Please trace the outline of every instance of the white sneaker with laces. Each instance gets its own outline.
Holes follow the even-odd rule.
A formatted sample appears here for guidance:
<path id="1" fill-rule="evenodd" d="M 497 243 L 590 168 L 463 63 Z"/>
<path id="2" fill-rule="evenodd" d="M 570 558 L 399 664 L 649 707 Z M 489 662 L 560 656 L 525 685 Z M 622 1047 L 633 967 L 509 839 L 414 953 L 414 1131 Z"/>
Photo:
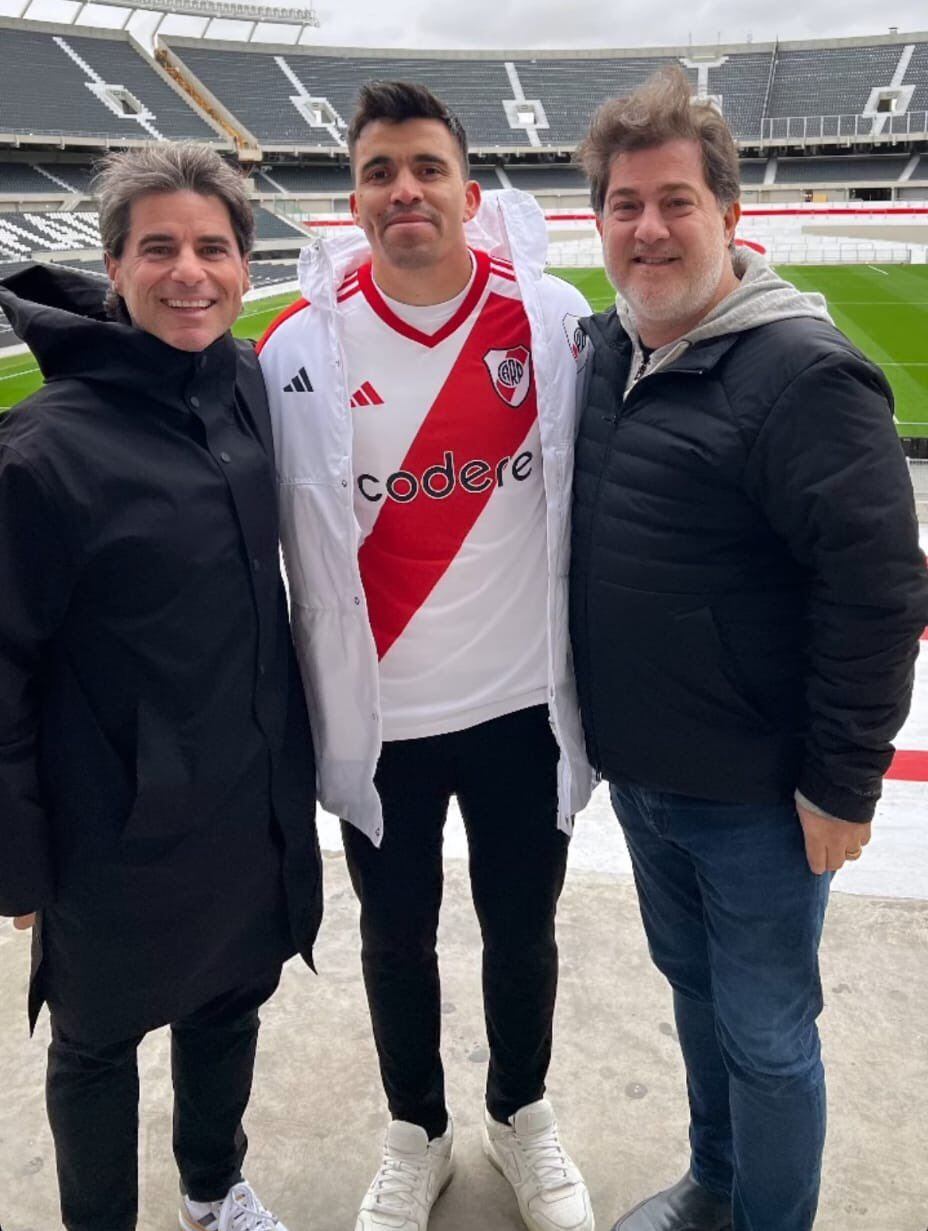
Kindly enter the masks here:
<path id="1" fill-rule="evenodd" d="M 529 1231 L 594 1231 L 595 1223 L 588 1192 L 580 1172 L 560 1144 L 556 1120 L 550 1103 L 543 1099 L 519 1109 L 507 1124 L 500 1123 L 486 1113 L 484 1131 L 484 1152 L 489 1160 L 513 1186 L 522 1218 Z"/>
<path id="2" fill-rule="evenodd" d="M 429 1140 L 424 1129 L 411 1123 L 393 1120 L 388 1127 L 384 1142 L 382 1163 L 362 1202 L 354 1231 L 426 1231 L 432 1206 L 450 1182 L 453 1174 L 453 1127 L 449 1117 L 448 1127 L 442 1137 Z"/>
<path id="3" fill-rule="evenodd" d="M 195 1202 L 184 1196 L 179 1214 L 179 1224 L 183 1231 L 287 1231 L 286 1227 L 266 1209 L 249 1184 L 243 1181 L 231 1187 L 223 1201 L 207 1203 Z"/>

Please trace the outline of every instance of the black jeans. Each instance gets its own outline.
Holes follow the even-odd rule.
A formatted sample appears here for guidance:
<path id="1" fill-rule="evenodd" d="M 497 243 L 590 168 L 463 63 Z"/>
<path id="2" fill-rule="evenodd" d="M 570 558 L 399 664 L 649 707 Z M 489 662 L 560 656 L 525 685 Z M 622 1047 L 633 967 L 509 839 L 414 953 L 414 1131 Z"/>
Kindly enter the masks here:
<path id="1" fill-rule="evenodd" d="M 443 1134 L 447 1121 L 440 1047 L 440 993 L 436 938 L 443 883 L 441 836 L 451 795 L 457 796 L 467 833 L 472 894 L 482 933 L 484 1009 L 490 1054 L 486 1106 L 500 1122 L 542 1096 L 550 1058 L 558 963 L 554 923 L 566 866 L 568 837 L 557 829 L 557 748 L 544 706 L 536 706 L 456 733 L 384 744 L 375 780 L 384 809 L 384 839 L 379 849 L 350 824 L 342 827 L 349 872 L 361 905 L 362 965 L 383 1083 L 392 1117 L 423 1126 L 430 1138 Z"/>
<path id="2" fill-rule="evenodd" d="M 68 1231 L 135 1231 L 138 1205 L 138 1077 L 136 1052 L 143 1035 L 103 1046 L 63 1035 L 53 1020 L 46 1089 L 48 1114 L 55 1143 L 63 1223 Z M 280 976 L 279 967 L 259 983 L 230 991 L 172 1025 L 171 1058 L 175 1101 L 173 1143 L 183 1191 L 197 1201 L 221 1200 L 239 1180 L 248 1141 L 240 1124 L 250 1096 L 259 1024 L 258 1008 L 275 992 Z"/>

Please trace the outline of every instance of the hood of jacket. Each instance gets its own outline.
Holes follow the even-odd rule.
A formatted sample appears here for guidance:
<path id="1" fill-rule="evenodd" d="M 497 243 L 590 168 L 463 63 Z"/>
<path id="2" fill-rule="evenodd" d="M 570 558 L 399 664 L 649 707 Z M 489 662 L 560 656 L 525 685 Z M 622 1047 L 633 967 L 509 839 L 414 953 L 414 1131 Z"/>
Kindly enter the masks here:
<path id="1" fill-rule="evenodd" d="M 476 216 L 464 227 L 468 245 L 492 256 L 516 263 L 522 277 L 540 278 L 544 270 L 547 254 L 547 230 L 543 213 L 534 197 L 520 190 L 508 189 L 484 193 Z M 317 308 L 334 308 L 337 289 L 348 275 L 370 260 L 370 248 L 364 232 L 358 227 L 350 227 L 340 234 L 325 240 L 315 238 L 301 250 L 298 266 L 298 274 L 301 294 Z"/>
<path id="2" fill-rule="evenodd" d="M 82 273 L 60 266 L 35 264 L 0 282 L 0 305 L 18 337 L 29 346 L 37 360 L 46 382 L 67 378 L 87 380 L 124 390 L 130 388 L 141 390 L 153 401 L 175 406 L 193 375 L 214 376 L 233 373 L 235 348 L 231 334 L 226 333 L 202 352 L 189 352 L 172 347 L 155 336 L 133 326 L 124 312 L 119 319 L 110 318 L 105 302 L 110 283 L 102 276 Z"/>
<path id="3" fill-rule="evenodd" d="M 645 359 L 639 336 L 633 308 L 617 295 L 616 303 L 618 320 L 633 345 L 633 360 L 630 368 L 628 389 L 643 375 L 650 375 L 667 366 L 698 343 L 738 333 L 784 319 L 804 317 L 831 322 L 825 299 L 821 294 L 800 292 L 776 273 L 762 255 L 748 248 L 738 248 L 733 258 L 734 270 L 740 281 L 739 287 L 724 299 L 695 327 L 675 340 L 652 351 L 645 370 L 641 370 Z"/>

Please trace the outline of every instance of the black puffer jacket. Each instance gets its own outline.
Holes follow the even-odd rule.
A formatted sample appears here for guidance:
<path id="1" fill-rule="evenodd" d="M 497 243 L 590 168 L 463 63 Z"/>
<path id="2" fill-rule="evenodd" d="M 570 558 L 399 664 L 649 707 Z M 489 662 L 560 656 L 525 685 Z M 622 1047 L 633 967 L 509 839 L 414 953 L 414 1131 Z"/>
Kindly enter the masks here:
<path id="1" fill-rule="evenodd" d="M 789 798 L 795 788 L 836 817 L 869 820 L 892 754 L 891 742 L 908 710 L 918 637 L 928 621 L 928 583 L 905 460 L 893 427 L 891 392 L 880 372 L 825 320 L 788 319 L 698 343 L 666 368 L 640 380 L 623 402 L 633 347 L 612 309 L 583 323 L 594 346 L 587 398 L 576 449 L 570 629 L 590 760 L 603 776 L 708 799 L 757 803 Z"/>

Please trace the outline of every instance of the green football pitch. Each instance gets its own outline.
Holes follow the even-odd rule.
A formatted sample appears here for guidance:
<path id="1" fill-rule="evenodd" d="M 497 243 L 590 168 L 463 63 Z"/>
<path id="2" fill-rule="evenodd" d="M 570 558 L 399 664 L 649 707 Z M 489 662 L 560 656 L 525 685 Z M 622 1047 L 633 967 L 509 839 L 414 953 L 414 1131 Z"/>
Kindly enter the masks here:
<path id="1" fill-rule="evenodd" d="M 780 266 L 779 272 L 802 290 L 823 292 L 835 323 L 869 356 L 883 368 L 896 394 L 896 414 L 901 435 L 928 437 L 928 266 L 860 266 Z M 40 384 L 42 378 L 30 355 L 0 359 L 0 410 L 15 404 Z M 292 294 L 247 304 L 234 329 L 239 336 L 257 338 L 283 306 L 293 300 Z M 575 283 L 597 311 L 610 305 L 613 296 L 601 269 L 561 269 L 553 271 Z"/>

